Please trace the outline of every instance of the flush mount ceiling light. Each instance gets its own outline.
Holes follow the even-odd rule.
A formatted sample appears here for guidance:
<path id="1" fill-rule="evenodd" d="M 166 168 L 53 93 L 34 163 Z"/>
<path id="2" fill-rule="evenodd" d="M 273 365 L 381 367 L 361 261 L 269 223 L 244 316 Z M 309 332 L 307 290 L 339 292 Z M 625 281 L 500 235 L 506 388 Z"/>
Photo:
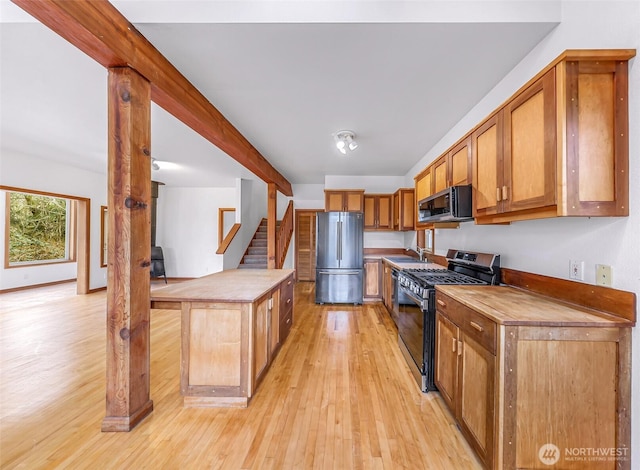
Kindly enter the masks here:
<path id="1" fill-rule="evenodd" d="M 335 133 L 334 137 L 337 149 L 344 155 L 348 154 L 346 150 L 353 151 L 359 146 L 355 140 L 355 132 L 348 130 L 342 130 Z"/>

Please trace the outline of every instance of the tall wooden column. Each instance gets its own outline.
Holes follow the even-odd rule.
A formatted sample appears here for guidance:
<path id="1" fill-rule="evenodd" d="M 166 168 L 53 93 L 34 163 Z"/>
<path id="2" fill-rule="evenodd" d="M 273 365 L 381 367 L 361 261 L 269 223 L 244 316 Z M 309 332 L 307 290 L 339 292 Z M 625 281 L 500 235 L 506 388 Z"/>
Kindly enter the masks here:
<path id="1" fill-rule="evenodd" d="M 276 235 L 277 213 L 277 189 L 275 183 L 270 183 L 267 185 L 268 189 L 267 227 L 267 265 L 268 269 L 276 269 Z"/>
<path id="2" fill-rule="evenodd" d="M 153 410 L 153 403 L 150 399 L 150 247 L 151 179 L 150 156 L 150 83 L 134 70 L 127 67 L 109 68 L 108 85 L 108 216 L 107 342 L 106 415 L 102 424 L 102 431 L 129 431 Z"/>

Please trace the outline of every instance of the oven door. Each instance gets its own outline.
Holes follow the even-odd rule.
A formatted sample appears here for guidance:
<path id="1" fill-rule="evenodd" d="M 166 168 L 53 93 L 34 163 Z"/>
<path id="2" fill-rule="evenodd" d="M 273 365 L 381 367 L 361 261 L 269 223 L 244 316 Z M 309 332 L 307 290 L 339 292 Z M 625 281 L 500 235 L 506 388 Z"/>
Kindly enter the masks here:
<path id="1" fill-rule="evenodd" d="M 409 364 L 415 377 L 415 369 L 420 374 L 419 384 L 423 392 L 437 390 L 434 383 L 434 366 L 435 314 L 430 312 L 428 307 L 434 298 L 433 291 L 424 301 L 398 283 L 397 288 L 398 318 L 398 329 L 399 337 L 409 354 L 413 364 Z"/>

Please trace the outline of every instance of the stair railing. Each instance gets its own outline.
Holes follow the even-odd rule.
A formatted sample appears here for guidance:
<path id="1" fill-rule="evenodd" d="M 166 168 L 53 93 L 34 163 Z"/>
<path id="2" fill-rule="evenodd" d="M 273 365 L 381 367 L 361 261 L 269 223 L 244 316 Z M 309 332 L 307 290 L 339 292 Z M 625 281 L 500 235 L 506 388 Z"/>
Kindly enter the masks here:
<path id="1" fill-rule="evenodd" d="M 281 269 L 284 263 L 292 236 L 294 225 L 294 220 L 293 201 L 290 200 L 277 232 L 276 241 L 276 268 Z"/>

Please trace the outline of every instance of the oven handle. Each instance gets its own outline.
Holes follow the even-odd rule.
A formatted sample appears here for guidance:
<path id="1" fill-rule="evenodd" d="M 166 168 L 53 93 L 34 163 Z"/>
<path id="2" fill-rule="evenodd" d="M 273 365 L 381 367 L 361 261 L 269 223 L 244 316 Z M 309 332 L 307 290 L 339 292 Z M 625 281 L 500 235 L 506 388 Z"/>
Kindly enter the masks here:
<path id="1" fill-rule="evenodd" d="M 417 297 L 412 291 L 408 290 L 405 286 L 399 285 L 399 289 L 401 289 L 403 293 L 404 293 L 412 300 L 422 309 L 420 310 L 428 310 L 428 306 L 426 305 L 426 301 L 422 299 Z"/>

